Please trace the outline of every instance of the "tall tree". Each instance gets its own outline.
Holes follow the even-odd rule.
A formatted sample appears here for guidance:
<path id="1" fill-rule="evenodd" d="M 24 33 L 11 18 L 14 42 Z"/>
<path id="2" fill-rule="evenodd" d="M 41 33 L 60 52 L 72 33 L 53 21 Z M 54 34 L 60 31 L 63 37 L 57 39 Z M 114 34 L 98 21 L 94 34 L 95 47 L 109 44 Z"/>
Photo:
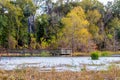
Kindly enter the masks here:
<path id="1" fill-rule="evenodd" d="M 64 44 L 68 44 L 65 46 L 73 49 L 73 51 L 79 49 L 83 49 L 81 48 L 84 44 L 84 46 L 86 45 L 87 47 L 88 43 L 88 40 L 91 39 L 91 35 L 88 31 L 87 29 L 89 24 L 89 23 L 86 19 L 85 13 L 84 12 L 82 8 L 80 7 L 76 7 L 69 12 L 71 13 L 68 13 L 66 17 L 62 18 L 62 22 L 64 26 L 63 31 L 63 36 L 64 36 L 63 38 L 65 42 Z"/>
<path id="2" fill-rule="evenodd" d="M 115 51 L 118 50 L 120 45 L 119 44 L 120 39 L 119 35 L 120 31 L 120 19 L 119 18 L 116 18 L 112 19 L 109 23 L 106 31 L 107 35 L 107 40 L 106 44 L 107 42 L 106 46 L 108 47 L 106 47 L 107 49 Z"/>

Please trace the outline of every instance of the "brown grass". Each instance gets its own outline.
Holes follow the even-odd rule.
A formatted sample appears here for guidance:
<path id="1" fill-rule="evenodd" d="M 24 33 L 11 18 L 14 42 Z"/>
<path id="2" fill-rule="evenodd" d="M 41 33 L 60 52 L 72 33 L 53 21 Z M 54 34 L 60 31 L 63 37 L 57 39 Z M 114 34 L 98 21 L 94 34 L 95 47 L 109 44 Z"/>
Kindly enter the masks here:
<path id="1" fill-rule="evenodd" d="M 89 71 L 83 70 L 85 71 L 76 72 L 68 71 L 58 72 L 54 69 L 50 70 L 52 71 L 47 72 L 43 71 L 45 72 L 42 72 L 38 69 L 36 68 L 32 69 L 34 68 L 26 68 L 19 70 L 8 71 L 0 70 L 0 80 L 120 80 L 120 69 L 117 67 L 109 67 L 111 68 L 107 71 Z"/>

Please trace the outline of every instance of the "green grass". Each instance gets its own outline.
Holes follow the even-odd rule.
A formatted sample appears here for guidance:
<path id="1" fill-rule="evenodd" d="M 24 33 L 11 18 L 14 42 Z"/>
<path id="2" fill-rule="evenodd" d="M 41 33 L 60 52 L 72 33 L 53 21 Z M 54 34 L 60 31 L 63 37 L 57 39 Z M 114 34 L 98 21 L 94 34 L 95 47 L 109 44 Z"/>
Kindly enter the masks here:
<path id="1" fill-rule="evenodd" d="M 102 53 L 101 51 L 101 56 L 103 57 L 107 57 L 112 55 L 107 51 L 103 51 Z"/>

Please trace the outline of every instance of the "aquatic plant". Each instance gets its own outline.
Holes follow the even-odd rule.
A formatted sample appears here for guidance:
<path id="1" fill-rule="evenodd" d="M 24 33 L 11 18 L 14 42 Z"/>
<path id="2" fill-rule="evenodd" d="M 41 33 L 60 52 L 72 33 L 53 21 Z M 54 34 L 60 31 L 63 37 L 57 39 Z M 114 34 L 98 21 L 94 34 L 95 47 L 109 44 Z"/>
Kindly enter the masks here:
<path id="1" fill-rule="evenodd" d="M 98 60 L 99 58 L 99 52 L 97 50 L 96 52 L 92 52 L 91 55 L 91 59 L 94 60 Z"/>

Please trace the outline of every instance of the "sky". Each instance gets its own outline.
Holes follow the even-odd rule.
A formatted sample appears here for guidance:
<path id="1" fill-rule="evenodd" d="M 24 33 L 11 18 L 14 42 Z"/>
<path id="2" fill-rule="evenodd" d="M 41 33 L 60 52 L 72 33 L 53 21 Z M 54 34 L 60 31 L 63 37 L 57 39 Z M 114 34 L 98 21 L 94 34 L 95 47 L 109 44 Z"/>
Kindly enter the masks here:
<path id="1" fill-rule="evenodd" d="M 115 1 L 113 0 L 97 0 L 99 1 L 105 5 L 105 3 L 106 5 L 108 1 Z"/>
<path id="2" fill-rule="evenodd" d="M 97 0 L 99 1 L 105 5 L 106 5 L 108 1 L 115 1 L 113 0 Z M 37 10 L 37 13 L 40 14 L 41 14 L 41 10 Z M 58 0 L 53 0 L 51 1 L 56 2 Z M 80 1 L 81 1 L 82 0 L 80 0 Z"/>
<path id="3" fill-rule="evenodd" d="M 97 0 L 99 1 L 105 5 L 106 5 L 108 1 L 115 1 L 113 0 Z M 57 0 L 53 0 L 51 1 L 55 1 Z M 80 0 L 80 1 L 81 1 L 82 0 Z"/>

